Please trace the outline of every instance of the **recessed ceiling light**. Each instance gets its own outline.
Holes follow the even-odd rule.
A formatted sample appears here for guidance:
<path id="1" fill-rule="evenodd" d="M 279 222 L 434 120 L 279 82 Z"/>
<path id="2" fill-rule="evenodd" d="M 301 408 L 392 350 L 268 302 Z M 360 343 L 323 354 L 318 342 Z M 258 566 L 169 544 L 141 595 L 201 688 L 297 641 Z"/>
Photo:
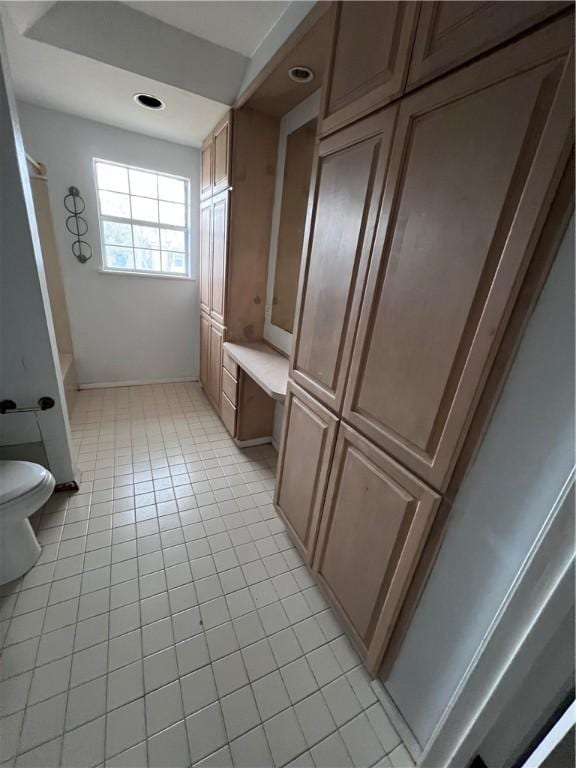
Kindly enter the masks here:
<path id="1" fill-rule="evenodd" d="M 145 108 L 153 110 L 163 110 L 165 106 L 164 102 L 158 98 L 152 95 L 143 93 L 138 93 L 134 95 L 134 99 L 137 104 Z"/>
<path id="2" fill-rule="evenodd" d="M 314 78 L 314 72 L 309 68 L 305 66 L 292 66 L 288 71 L 289 77 L 294 81 L 300 83 L 307 83 L 311 82 Z"/>

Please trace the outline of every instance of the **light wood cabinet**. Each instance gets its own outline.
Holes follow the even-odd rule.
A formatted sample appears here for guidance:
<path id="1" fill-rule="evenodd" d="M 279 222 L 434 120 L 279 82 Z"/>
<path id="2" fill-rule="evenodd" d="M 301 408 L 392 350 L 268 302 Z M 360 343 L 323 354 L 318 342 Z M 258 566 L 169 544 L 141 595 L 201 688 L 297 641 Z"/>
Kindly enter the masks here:
<path id="1" fill-rule="evenodd" d="M 290 382 L 285 403 L 285 420 L 275 495 L 275 504 L 293 535 L 294 540 L 306 560 L 311 563 L 317 536 L 321 509 L 335 440 L 338 421 L 336 417 L 309 395 L 294 384 Z"/>
<path id="2" fill-rule="evenodd" d="M 384 105 L 401 95 L 405 85 L 419 3 L 403 0 L 395 1 L 391 0 L 386 2 L 372 2 L 354 1 L 339 3 L 335 13 L 331 58 L 325 91 L 321 133 L 327 133 Z"/>
<path id="3" fill-rule="evenodd" d="M 321 141 L 314 169 L 300 282 L 291 366 L 291 373 L 295 381 L 333 409 L 340 410 L 354 333 L 390 150 L 397 107 L 390 107 Z"/>
<path id="4" fill-rule="evenodd" d="M 343 414 L 345 419 L 429 483 L 443 491 L 534 248 L 547 209 L 573 142 L 572 70 L 566 67 L 572 32 L 570 24 L 558 23 L 409 97 L 401 103 L 377 238 L 359 323 Z"/>
<path id="5" fill-rule="evenodd" d="M 442 2 L 422 2 L 408 79 L 408 87 L 413 88 L 444 73 L 519 34 L 549 17 L 569 7 L 571 3 L 559 2 L 522 1 L 502 2 L 463 2 L 451 0 Z"/>
<path id="6" fill-rule="evenodd" d="M 220 323 L 224 323 L 225 313 L 226 287 L 226 275 L 228 244 L 228 210 L 229 192 L 225 191 L 212 198 L 212 243 L 211 266 L 211 307 L 212 317 Z"/>
<path id="7" fill-rule="evenodd" d="M 210 362 L 210 318 L 201 312 L 200 317 L 200 381 L 205 391 L 208 389 Z"/>
<path id="8" fill-rule="evenodd" d="M 342 424 L 339 429 L 314 561 L 314 569 L 322 585 L 341 614 L 358 645 L 364 652 L 372 672 L 377 669 L 441 497 L 347 425 Z"/>
<path id="9" fill-rule="evenodd" d="M 209 365 L 208 388 L 208 395 L 219 412 L 220 411 L 222 380 L 222 356 L 224 336 L 224 329 L 211 321 L 210 325 L 209 348 Z"/>
<path id="10" fill-rule="evenodd" d="M 238 412 L 223 390 L 221 398 L 221 417 L 224 424 L 230 435 L 234 437 L 236 433 L 236 413 Z"/>
<path id="11" fill-rule="evenodd" d="M 201 203 L 200 210 L 200 241 L 199 264 L 199 298 L 201 311 L 210 314 L 212 306 L 212 238 L 213 234 L 212 227 L 212 201 L 208 199 Z"/>
<path id="12" fill-rule="evenodd" d="M 202 144 L 201 157 L 201 183 L 200 187 L 201 199 L 208 197 L 212 194 L 213 178 L 212 162 L 213 158 L 213 148 L 212 135 L 209 135 Z"/>
<path id="13" fill-rule="evenodd" d="M 213 132 L 213 193 L 215 194 L 228 188 L 230 182 L 231 138 L 231 114 L 229 113 L 216 127 Z"/>

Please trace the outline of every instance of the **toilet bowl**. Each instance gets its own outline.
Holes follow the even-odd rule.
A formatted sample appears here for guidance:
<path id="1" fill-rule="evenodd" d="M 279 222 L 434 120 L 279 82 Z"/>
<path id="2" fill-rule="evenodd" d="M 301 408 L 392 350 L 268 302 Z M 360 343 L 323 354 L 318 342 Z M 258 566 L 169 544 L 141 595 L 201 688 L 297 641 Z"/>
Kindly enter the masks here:
<path id="1" fill-rule="evenodd" d="M 33 566 L 40 554 L 41 548 L 28 518 L 45 504 L 52 494 L 55 484 L 54 478 L 48 470 L 38 464 L 22 461 L 0 461 L 0 586 L 23 575 Z"/>

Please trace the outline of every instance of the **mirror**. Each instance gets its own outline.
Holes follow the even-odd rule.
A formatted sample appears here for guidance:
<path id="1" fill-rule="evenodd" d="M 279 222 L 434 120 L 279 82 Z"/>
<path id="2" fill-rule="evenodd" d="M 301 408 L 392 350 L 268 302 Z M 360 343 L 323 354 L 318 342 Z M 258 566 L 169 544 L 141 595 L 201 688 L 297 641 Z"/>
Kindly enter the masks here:
<path id="1" fill-rule="evenodd" d="M 283 116 L 280 120 L 273 211 L 272 216 L 265 313 L 264 338 L 280 351 L 290 356 L 298 288 L 298 281 L 301 262 L 312 168 L 316 140 L 317 122 L 320 106 L 320 91 L 316 91 Z"/>
<path id="2" fill-rule="evenodd" d="M 277 245 L 271 319 L 272 324 L 292 334 L 294 318 L 308 198 L 317 122 L 314 118 L 292 132 L 287 136 Z"/>

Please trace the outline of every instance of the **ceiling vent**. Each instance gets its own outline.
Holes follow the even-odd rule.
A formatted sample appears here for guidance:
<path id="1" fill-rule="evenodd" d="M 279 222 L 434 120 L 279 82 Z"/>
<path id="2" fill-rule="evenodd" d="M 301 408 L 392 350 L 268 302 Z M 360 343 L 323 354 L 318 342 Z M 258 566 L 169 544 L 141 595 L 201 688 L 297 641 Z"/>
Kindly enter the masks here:
<path id="1" fill-rule="evenodd" d="M 163 110 L 165 106 L 164 102 L 158 98 L 152 95 L 148 94 L 140 93 L 134 94 L 134 99 L 137 104 L 145 108 L 153 110 Z"/>
<path id="2" fill-rule="evenodd" d="M 307 83 L 311 82 L 314 78 L 314 72 L 310 68 L 303 66 L 293 66 L 288 71 L 289 77 L 294 81 L 298 83 Z"/>

